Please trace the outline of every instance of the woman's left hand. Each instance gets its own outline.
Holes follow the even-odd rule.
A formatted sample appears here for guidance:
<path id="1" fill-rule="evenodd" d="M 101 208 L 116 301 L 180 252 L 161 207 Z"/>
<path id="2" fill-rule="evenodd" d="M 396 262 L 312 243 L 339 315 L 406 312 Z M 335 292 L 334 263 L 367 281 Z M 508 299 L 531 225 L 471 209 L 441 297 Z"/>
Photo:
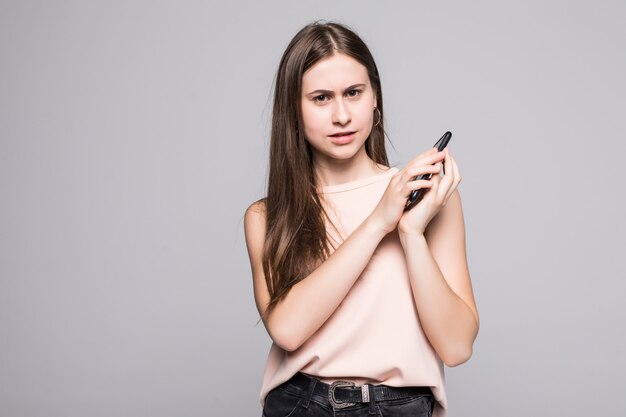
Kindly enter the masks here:
<path id="1" fill-rule="evenodd" d="M 446 147 L 444 161 L 444 175 L 434 174 L 431 179 L 434 184 L 427 189 L 424 189 L 424 195 L 417 205 L 408 211 L 404 212 L 398 224 L 398 232 L 406 234 L 423 234 L 430 221 L 438 214 L 441 209 L 447 202 L 452 194 L 456 189 L 461 179 L 458 168 L 456 163 Z"/>

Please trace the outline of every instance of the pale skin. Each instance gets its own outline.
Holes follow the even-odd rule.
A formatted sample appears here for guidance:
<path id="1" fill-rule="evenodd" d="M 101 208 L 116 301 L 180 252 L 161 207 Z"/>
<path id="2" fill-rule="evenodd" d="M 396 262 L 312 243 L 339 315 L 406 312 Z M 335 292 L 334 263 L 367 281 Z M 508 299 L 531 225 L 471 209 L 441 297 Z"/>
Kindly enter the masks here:
<path id="1" fill-rule="evenodd" d="M 361 274 L 381 240 L 390 232 L 397 228 L 406 257 L 414 300 L 424 332 L 434 349 L 449 368 L 464 363 L 471 357 L 473 344 L 479 329 L 479 318 L 474 298 L 466 257 L 464 222 L 460 195 L 457 188 L 461 178 L 457 164 L 448 149 L 439 153 L 434 147 L 415 157 L 394 175 L 375 209 L 317 269 L 294 286 L 263 322 L 275 344 L 288 351 L 296 350 L 321 327 L 337 308 Z M 371 176 L 385 170 L 366 155 L 364 144 L 374 124 L 376 99 L 364 66 L 352 58 L 337 52 L 332 56 L 318 62 L 303 75 L 301 102 L 305 135 L 312 148 L 314 165 L 320 185 L 333 185 Z M 245 237 L 251 265 L 255 300 L 259 313 L 263 314 L 270 299 L 262 266 L 262 254 L 265 237 L 265 223 L 264 208 L 257 204 L 249 207 L 244 218 Z M 404 212 L 403 208 L 411 191 L 424 187 L 425 197 L 410 211 Z M 343 131 L 356 132 L 351 143 L 337 145 L 328 136 Z M 431 184 L 424 181 L 410 181 L 417 175 L 432 173 Z M 439 175 L 443 165 L 445 174 Z"/>

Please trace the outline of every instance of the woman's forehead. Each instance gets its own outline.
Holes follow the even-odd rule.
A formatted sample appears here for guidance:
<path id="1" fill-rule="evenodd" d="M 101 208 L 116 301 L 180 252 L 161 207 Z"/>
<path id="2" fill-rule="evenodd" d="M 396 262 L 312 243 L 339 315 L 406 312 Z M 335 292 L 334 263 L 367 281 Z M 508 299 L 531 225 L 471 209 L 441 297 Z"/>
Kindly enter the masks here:
<path id="1" fill-rule="evenodd" d="M 305 93 L 319 89 L 332 90 L 340 90 L 351 85 L 361 83 L 368 83 L 368 79 L 367 68 L 353 58 L 341 53 L 335 53 L 333 56 L 320 60 L 310 68 L 303 74 L 302 87 Z"/>

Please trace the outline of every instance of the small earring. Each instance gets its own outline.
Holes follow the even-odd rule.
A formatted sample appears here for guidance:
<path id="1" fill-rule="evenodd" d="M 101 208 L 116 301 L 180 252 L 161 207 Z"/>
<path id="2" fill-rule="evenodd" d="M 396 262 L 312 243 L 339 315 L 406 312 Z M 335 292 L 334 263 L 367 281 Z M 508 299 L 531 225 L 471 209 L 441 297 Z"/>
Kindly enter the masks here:
<path id="1" fill-rule="evenodd" d="M 376 106 L 374 109 L 378 114 L 378 120 L 374 125 L 374 127 L 378 126 L 382 120 L 382 115 L 380 111 Z"/>

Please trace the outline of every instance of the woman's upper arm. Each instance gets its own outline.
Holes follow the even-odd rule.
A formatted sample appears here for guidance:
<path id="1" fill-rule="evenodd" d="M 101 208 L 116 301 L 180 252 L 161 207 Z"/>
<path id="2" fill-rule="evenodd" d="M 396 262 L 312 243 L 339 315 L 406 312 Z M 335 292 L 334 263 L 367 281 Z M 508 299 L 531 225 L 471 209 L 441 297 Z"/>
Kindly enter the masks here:
<path id="1" fill-rule="evenodd" d="M 255 301 L 259 312 L 262 315 L 265 311 L 266 307 L 269 303 L 270 297 L 266 282 L 262 264 L 262 257 L 266 231 L 265 211 L 263 202 L 255 202 L 247 208 L 244 218 L 244 228 L 246 244 L 250 261 L 253 278 L 253 285 Z"/>
<path id="2" fill-rule="evenodd" d="M 453 193 L 446 204 L 431 221 L 425 231 L 425 237 L 432 254 L 449 286 L 472 310 L 478 325 L 479 321 L 478 311 L 475 303 L 466 254 L 465 228 L 460 195 L 457 188 Z"/>

